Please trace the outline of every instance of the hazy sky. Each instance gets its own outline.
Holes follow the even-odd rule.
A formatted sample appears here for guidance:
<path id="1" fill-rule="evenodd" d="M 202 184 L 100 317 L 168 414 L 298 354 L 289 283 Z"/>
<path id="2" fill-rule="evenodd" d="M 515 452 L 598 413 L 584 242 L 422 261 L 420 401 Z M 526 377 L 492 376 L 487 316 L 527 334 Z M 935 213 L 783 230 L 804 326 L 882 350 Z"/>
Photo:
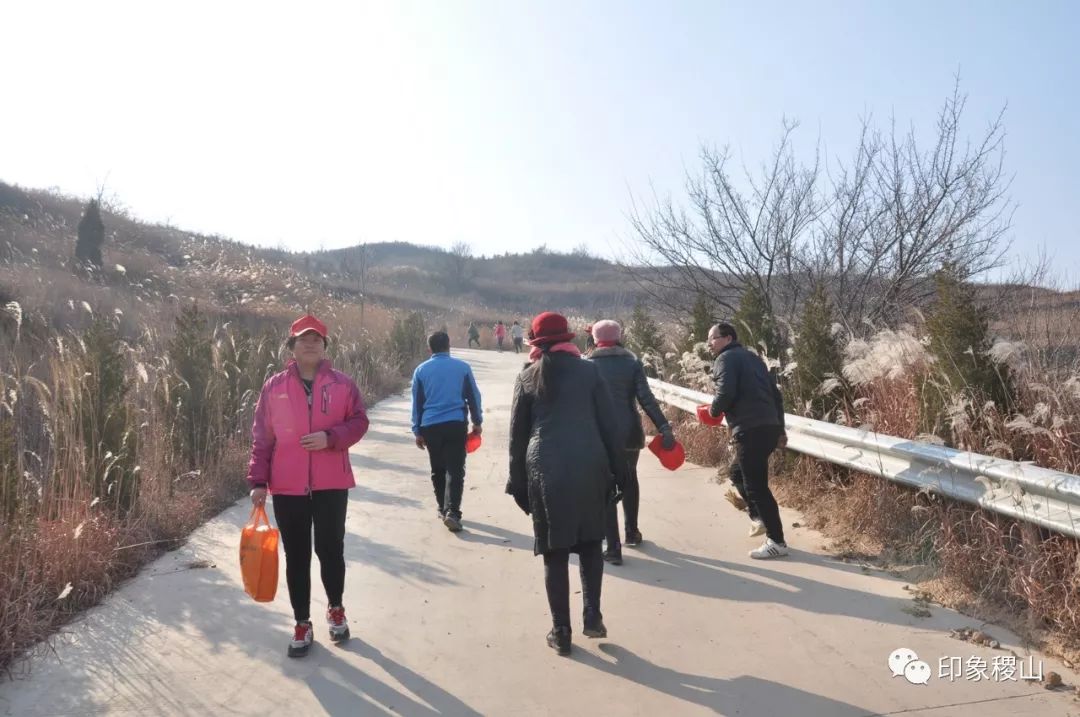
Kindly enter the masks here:
<path id="1" fill-rule="evenodd" d="M 830 156 L 846 156 L 862 115 L 929 128 L 958 71 L 969 100 L 966 129 L 976 136 L 1007 102 L 1007 168 L 1015 174 L 1013 239 L 1019 254 L 1047 247 L 1067 272 L 1080 267 L 1080 3 L 1018 2 L 518 2 L 514 0 L 393 2 L 74 2 L 0 0 L 0 180 L 87 195 L 101 184 L 139 217 L 261 244 L 304 249 L 397 239 L 444 246 L 465 239 L 480 253 L 525 250 L 540 244 L 567 250 L 584 243 L 606 253 L 625 236 L 631 195 L 682 193 L 684 170 L 695 167 L 701 141 L 729 147 L 751 165 L 768 155 L 784 115 L 802 121 L 797 146 L 810 149 L 819 136 Z"/>

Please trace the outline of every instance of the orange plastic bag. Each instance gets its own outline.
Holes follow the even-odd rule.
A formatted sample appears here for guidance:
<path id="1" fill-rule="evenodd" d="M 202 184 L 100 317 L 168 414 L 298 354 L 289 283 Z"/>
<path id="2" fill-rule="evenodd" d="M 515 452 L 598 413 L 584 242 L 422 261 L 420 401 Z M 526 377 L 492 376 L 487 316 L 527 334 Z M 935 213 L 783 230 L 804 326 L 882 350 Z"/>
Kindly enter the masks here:
<path id="1" fill-rule="evenodd" d="M 683 446 L 677 440 L 673 449 L 665 450 L 662 445 L 663 436 L 659 435 L 655 435 L 648 445 L 649 450 L 655 454 L 662 465 L 669 470 L 673 471 L 680 467 L 685 461 L 685 452 Z"/>
<path id="2" fill-rule="evenodd" d="M 275 598 L 278 581 L 278 555 L 279 531 L 270 525 L 264 506 L 256 506 L 252 512 L 247 525 L 243 526 L 240 544 L 240 562 L 245 592 L 258 602 L 270 602 Z"/>
<path id="3" fill-rule="evenodd" d="M 471 453 L 477 450 L 482 445 L 482 434 L 469 433 L 466 439 L 466 449 L 467 453 Z"/>
<path id="4" fill-rule="evenodd" d="M 708 404 L 702 404 L 697 407 L 696 415 L 702 424 L 710 426 L 718 426 L 723 425 L 724 414 L 722 413 L 716 417 L 710 416 L 710 410 L 711 406 Z"/>

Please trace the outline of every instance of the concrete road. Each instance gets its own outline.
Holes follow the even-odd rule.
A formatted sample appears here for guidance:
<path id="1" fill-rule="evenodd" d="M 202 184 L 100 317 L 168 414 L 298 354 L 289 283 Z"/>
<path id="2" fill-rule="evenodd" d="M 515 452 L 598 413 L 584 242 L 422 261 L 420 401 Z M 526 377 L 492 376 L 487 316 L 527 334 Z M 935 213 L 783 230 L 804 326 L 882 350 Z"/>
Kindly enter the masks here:
<path id="1" fill-rule="evenodd" d="M 284 583 L 274 604 L 255 604 L 242 591 L 237 561 L 238 533 L 250 510 L 243 500 L 195 533 L 187 545 L 152 564 L 54 640 L 55 652 L 34 659 L 30 675 L 0 684 L 0 713 L 8 715 L 162 714 L 171 715 L 542 715 L 553 714 L 815 716 L 895 715 L 958 716 L 1080 715 L 1080 703 L 1026 680 L 939 678 L 940 658 L 960 658 L 962 667 L 994 664 L 994 658 L 1009 654 L 950 639 L 947 628 L 977 624 L 953 612 L 934 607 L 932 618 L 914 617 L 903 582 L 825 557 L 821 536 L 803 528 L 789 530 L 790 558 L 760 563 L 746 556 L 759 539 L 746 538 L 747 520 L 725 502 L 712 470 L 691 466 L 667 473 L 648 452 L 641 458 L 643 549 L 626 549 L 626 564 L 605 571 L 603 608 L 610 638 L 588 641 L 575 623 L 574 654 L 560 659 L 543 642 L 550 623 L 542 583 L 542 561 L 532 555 L 531 524 L 503 491 L 507 468 L 507 430 L 512 381 L 522 361 L 511 353 L 459 351 L 475 366 L 486 408 L 484 446 L 469 458 L 462 534 L 451 534 L 436 519 L 425 454 L 412 445 L 407 396 L 390 397 L 371 412 L 372 429 L 351 455 L 360 487 L 353 491 L 348 513 L 346 604 L 354 638 L 342 647 L 329 645 L 321 616 L 324 605 L 314 564 L 316 643 L 307 659 L 285 657 L 292 624 Z M 887 658 L 896 648 L 909 648 L 930 665 L 930 683 L 918 685 L 891 674 Z M 1075 680 L 1055 662 L 1034 655 L 1034 664 Z M 1026 657 L 1002 630 L 986 630 Z M 580 618 L 580 594 L 574 595 L 574 614 Z M 800 518 L 784 510 L 786 526 Z"/>

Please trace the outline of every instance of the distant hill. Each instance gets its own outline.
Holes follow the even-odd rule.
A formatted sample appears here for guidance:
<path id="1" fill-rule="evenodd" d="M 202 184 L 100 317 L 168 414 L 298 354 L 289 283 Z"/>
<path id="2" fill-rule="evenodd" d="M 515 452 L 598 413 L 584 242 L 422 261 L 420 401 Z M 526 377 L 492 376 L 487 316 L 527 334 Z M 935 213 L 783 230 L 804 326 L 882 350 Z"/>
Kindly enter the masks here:
<path id="1" fill-rule="evenodd" d="M 483 322 L 529 317 L 543 310 L 558 310 L 579 319 L 627 316 L 641 296 L 637 284 L 614 263 L 582 253 L 565 254 L 539 249 L 528 253 L 473 257 L 464 252 L 398 242 L 373 243 L 337 250 L 295 252 L 248 246 L 217 236 L 197 234 L 169 226 L 141 223 L 121 214 L 106 212 L 105 268 L 90 281 L 82 281 L 78 290 L 72 289 L 75 233 L 87 200 L 0 183 L 0 304 L 16 299 L 29 306 L 42 305 L 58 319 L 80 312 L 68 304 L 79 298 L 120 308 L 134 331 L 143 301 L 197 299 L 225 316 L 242 320 L 248 316 L 283 318 L 328 302 L 374 306 L 390 312 L 421 309 L 430 325 L 445 323 L 457 332 L 472 319 Z M 1060 348 L 1072 352 L 1080 326 L 1080 294 L 1026 286 L 980 285 L 980 294 L 996 313 L 995 328 L 1005 335 L 1023 338 L 1033 346 Z M 52 286 L 69 286 L 59 299 Z"/>
<path id="2" fill-rule="evenodd" d="M 545 309 L 588 317 L 628 313 L 639 296 L 635 287 L 617 265 L 607 260 L 580 254 L 565 254 L 544 250 L 487 257 L 464 256 L 444 249 L 397 242 L 367 244 L 357 247 L 300 254 L 281 252 L 275 254 L 275 258 L 317 277 L 340 290 L 350 291 L 358 289 L 362 269 L 366 261 L 367 296 L 388 304 L 438 308 L 454 307 L 465 313 L 473 312 L 493 316 L 505 314 L 529 316 Z"/>
<path id="3" fill-rule="evenodd" d="M 69 324 L 82 310 L 66 304 L 84 300 L 93 305 L 113 306 L 131 317 L 125 321 L 135 331 L 142 303 L 163 300 L 181 301 L 195 299 L 227 317 L 285 317 L 330 300 L 375 305 L 390 310 L 423 310 L 430 323 L 523 318 L 548 309 L 589 317 L 629 311 L 635 297 L 631 286 L 615 264 L 595 257 L 539 251 L 518 255 L 464 258 L 442 249 L 398 242 L 369 244 L 365 247 L 305 253 L 244 245 L 219 236 L 199 234 L 173 227 L 139 222 L 121 213 L 105 211 L 106 238 L 103 269 L 88 278 L 75 272 L 74 247 L 77 227 L 87 200 L 0 183 L 0 303 L 18 299 L 24 306 L 46 306 L 60 325 Z M 62 304 L 49 306 L 56 286 L 65 286 Z"/>

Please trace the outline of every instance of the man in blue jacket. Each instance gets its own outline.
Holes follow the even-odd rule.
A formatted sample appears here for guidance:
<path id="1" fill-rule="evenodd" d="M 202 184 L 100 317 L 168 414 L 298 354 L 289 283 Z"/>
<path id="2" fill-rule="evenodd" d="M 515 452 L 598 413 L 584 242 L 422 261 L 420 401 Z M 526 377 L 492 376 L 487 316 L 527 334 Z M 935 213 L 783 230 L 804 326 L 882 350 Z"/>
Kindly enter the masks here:
<path id="1" fill-rule="evenodd" d="M 440 331 L 429 336 L 428 343 L 432 356 L 415 370 L 412 381 L 412 429 L 417 447 L 428 451 L 432 481 L 438 505 L 438 516 L 451 532 L 461 531 L 461 504 L 465 471 L 467 425 L 471 413 L 473 434 L 480 434 L 482 421 L 481 398 L 472 370 L 468 363 L 450 356 L 450 339 L 446 332 Z"/>

